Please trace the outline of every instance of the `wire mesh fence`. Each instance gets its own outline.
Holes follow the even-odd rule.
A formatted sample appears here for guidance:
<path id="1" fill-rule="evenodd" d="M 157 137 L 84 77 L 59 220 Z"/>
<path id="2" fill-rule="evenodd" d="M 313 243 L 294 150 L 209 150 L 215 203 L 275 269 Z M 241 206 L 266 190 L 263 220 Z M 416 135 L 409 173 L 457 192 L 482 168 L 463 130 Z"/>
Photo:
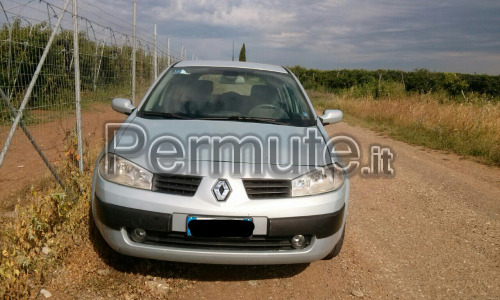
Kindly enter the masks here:
<path id="1" fill-rule="evenodd" d="M 70 130 L 75 124 L 75 71 L 72 3 L 64 10 L 66 0 L 35 0 L 29 1 L 1 0 L 0 5 L 0 86 L 3 96 L 0 100 L 0 145 L 4 147 L 15 117 L 25 97 L 53 30 L 54 38 L 25 108 L 22 112 L 21 124 L 31 133 L 32 139 L 51 164 L 56 164 L 65 158 L 64 144 Z M 95 133 L 97 129 L 95 108 L 104 105 L 109 105 L 110 100 L 117 97 L 132 98 L 132 86 L 133 29 L 132 20 L 122 19 L 86 1 L 78 0 L 78 34 L 81 98 L 81 102 L 84 109 L 83 115 L 84 137 Z M 158 41 L 155 45 L 155 33 L 152 28 L 148 30 L 137 26 L 136 31 L 136 60 L 135 64 L 136 76 L 136 99 L 140 99 L 154 80 L 155 74 L 165 69 L 167 65 L 181 59 L 183 53 L 169 49 L 166 41 Z M 38 177 L 47 171 L 27 136 L 16 130 L 0 169 L 1 197 L 30 179 Z M 155 61 L 155 49 L 157 56 Z"/>

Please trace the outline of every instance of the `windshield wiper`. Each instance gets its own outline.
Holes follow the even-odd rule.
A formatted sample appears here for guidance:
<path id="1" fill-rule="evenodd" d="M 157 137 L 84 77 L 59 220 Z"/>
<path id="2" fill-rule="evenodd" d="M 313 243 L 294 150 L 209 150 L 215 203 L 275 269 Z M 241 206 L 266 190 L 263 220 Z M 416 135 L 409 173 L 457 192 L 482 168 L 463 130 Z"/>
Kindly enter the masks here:
<path id="1" fill-rule="evenodd" d="M 191 119 L 191 118 L 184 116 L 175 114 L 168 112 L 147 111 L 141 111 L 140 114 L 142 116 L 151 116 L 160 117 L 166 119 Z"/>
<path id="2" fill-rule="evenodd" d="M 289 123 L 283 122 L 268 118 L 252 117 L 235 115 L 234 116 L 222 117 L 206 117 L 200 118 L 198 119 L 207 120 L 229 120 L 233 121 L 250 122 L 254 122 L 265 123 L 281 125 L 290 125 Z"/>
<path id="3" fill-rule="evenodd" d="M 273 119 L 267 118 L 252 117 L 242 116 L 237 115 L 225 117 L 206 117 L 196 118 L 179 115 L 168 112 L 146 111 L 141 111 L 140 114 L 141 117 L 146 116 L 150 116 L 159 117 L 167 119 L 178 119 L 201 120 L 228 120 L 232 121 L 251 122 L 267 123 L 271 124 L 284 125 L 290 125 L 289 123 L 281 122 Z"/>

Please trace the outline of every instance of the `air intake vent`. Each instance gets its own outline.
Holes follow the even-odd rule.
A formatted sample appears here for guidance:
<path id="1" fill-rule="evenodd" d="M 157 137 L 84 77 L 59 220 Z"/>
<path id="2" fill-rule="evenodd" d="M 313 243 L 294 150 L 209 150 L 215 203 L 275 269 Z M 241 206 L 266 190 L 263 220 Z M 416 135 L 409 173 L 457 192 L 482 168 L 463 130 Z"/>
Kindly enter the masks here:
<path id="1" fill-rule="evenodd" d="M 279 237 L 253 236 L 249 238 L 202 238 L 188 237 L 183 233 L 172 232 L 168 233 L 156 232 L 148 231 L 147 239 L 144 242 L 145 244 L 183 249 L 206 249 L 229 250 L 261 251 L 270 250 L 294 250 L 291 245 L 290 241 L 292 237 Z M 312 237 L 310 236 L 306 236 L 306 240 L 307 244 L 310 244 Z"/>
<path id="2" fill-rule="evenodd" d="M 282 198 L 289 197 L 290 195 L 291 184 L 289 180 L 283 180 L 261 179 L 244 179 L 243 181 L 247 194 L 250 199 L 276 198 Z"/>
<path id="3" fill-rule="evenodd" d="M 193 196 L 196 192 L 201 181 L 202 177 L 198 176 L 184 175 L 160 174 L 155 174 L 153 178 L 153 191 L 170 194 L 186 196 Z"/>

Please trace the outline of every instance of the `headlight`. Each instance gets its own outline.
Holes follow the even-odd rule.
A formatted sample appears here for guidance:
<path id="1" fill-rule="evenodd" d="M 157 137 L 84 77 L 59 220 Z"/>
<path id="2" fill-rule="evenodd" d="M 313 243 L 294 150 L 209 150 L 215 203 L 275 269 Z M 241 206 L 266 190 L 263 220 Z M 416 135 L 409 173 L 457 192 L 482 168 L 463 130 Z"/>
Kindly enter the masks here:
<path id="1" fill-rule="evenodd" d="M 107 154 L 102 157 L 99 164 L 99 171 L 102 177 L 109 181 L 120 184 L 137 188 L 151 190 L 153 174 L 141 167 L 119 156 L 112 154 Z"/>
<path id="2" fill-rule="evenodd" d="M 345 178 L 345 172 L 339 164 L 335 163 L 335 164 L 326 166 L 303 175 L 292 180 L 292 197 L 311 195 L 325 193 L 339 189 L 344 184 Z"/>

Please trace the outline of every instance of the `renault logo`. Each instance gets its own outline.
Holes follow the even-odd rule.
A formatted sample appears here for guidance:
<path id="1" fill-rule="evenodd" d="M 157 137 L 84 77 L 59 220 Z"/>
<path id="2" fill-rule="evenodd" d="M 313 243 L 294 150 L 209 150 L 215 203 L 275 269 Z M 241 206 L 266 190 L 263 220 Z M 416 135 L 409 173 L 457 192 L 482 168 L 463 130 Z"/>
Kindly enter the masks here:
<path id="1" fill-rule="evenodd" d="M 231 192 L 231 189 L 228 183 L 225 179 L 219 179 L 212 189 L 214 195 L 218 202 L 219 201 L 225 201 Z"/>

